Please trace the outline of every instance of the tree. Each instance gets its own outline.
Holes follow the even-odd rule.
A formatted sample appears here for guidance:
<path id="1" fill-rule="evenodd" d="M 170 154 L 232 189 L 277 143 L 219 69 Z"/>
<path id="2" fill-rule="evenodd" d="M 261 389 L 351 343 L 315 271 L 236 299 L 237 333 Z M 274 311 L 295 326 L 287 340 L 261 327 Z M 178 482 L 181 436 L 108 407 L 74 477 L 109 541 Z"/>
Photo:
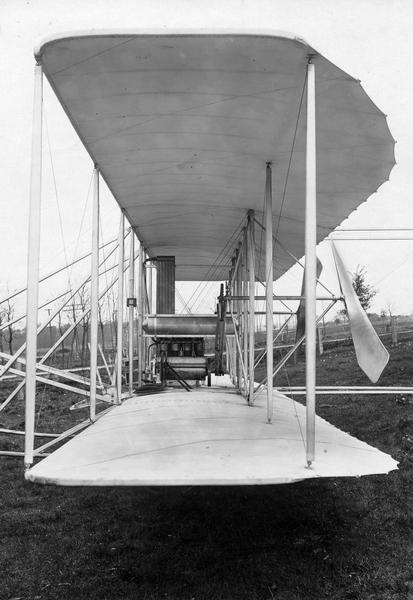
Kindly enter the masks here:
<path id="1" fill-rule="evenodd" d="M 14 305 L 8 299 L 5 305 L 4 310 L 5 322 L 9 323 L 13 320 L 15 312 Z M 13 342 L 14 332 L 12 324 L 9 324 L 7 328 L 8 333 L 8 337 L 7 341 L 9 348 L 9 353 L 13 355 Z"/>
<path id="2" fill-rule="evenodd" d="M 88 346 L 89 336 L 89 332 L 90 310 L 83 318 L 81 324 L 82 329 L 81 348 L 81 364 L 83 367 L 86 363 L 86 350 Z M 88 289 L 84 285 L 79 291 L 77 295 L 79 305 L 81 313 L 85 312 L 90 306 L 90 301 Z"/>
<path id="3" fill-rule="evenodd" d="M 10 298 L 0 304 L 0 351 L 3 352 L 4 350 L 4 344 L 8 344 L 9 353 L 13 355 L 13 341 L 15 332 L 12 324 L 9 323 L 13 320 L 15 313 L 15 307 L 14 302 L 11 302 Z M 3 290 L 2 288 L 0 296 L 3 296 L 4 291 L 10 297 L 10 291 L 8 286 Z"/>
<path id="4" fill-rule="evenodd" d="M 0 326 L 1 326 L 8 321 L 7 317 L 7 313 L 5 307 L 1 305 L 0 306 Z M 3 352 L 4 350 L 4 343 L 5 339 L 4 334 L 4 330 L 2 327 L 0 330 L 0 351 Z"/>
<path id="5" fill-rule="evenodd" d="M 377 294 L 377 290 L 371 285 L 366 283 L 366 267 L 364 266 L 358 265 L 356 270 L 352 276 L 352 282 L 353 288 L 357 295 L 361 305 L 363 309 L 367 311 L 371 304 L 373 297 Z M 346 307 L 339 311 L 339 314 L 346 318 L 348 316 Z"/>
<path id="6" fill-rule="evenodd" d="M 371 305 L 372 300 L 377 293 L 377 290 L 371 285 L 366 283 L 366 267 L 364 266 L 358 265 L 354 274 L 353 272 L 352 283 L 353 287 L 359 299 L 361 305 L 366 311 Z"/>

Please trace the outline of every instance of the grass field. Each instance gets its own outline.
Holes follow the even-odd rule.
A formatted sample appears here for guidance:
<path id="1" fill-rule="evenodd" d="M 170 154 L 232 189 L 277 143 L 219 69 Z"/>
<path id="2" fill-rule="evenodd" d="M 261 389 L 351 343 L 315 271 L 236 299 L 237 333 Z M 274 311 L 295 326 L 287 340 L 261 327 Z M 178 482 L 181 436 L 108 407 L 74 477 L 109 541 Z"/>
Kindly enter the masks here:
<path id="1" fill-rule="evenodd" d="M 399 470 L 388 475 L 354 479 L 314 480 L 290 485 L 258 487 L 127 489 L 62 488 L 38 486 L 24 482 L 21 459 L 1 458 L 0 493 L 1 570 L 0 581 L 0 599 L 55 599 L 194 599 L 309 600 L 322 598 L 396 600 L 413 598 L 413 398 L 397 396 L 321 396 L 318 402 L 318 413 L 337 426 L 390 454 L 400 462 Z M 345 347 L 326 352 L 319 360 L 318 384 L 362 384 L 368 382 L 356 366 L 352 349 Z M 413 376 L 413 344 L 404 342 L 391 350 L 392 357 L 380 383 L 412 385 Z M 56 392 L 44 394 L 39 429 L 55 416 Z M 3 426 L 22 426 L 22 406 L 17 403 L 0 419 Z M 288 380 L 296 385 L 303 383 L 304 364 L 299 360 L 297 366 L 288 366 Z M 1 448 L 17 448 L 18 443 L 2 439 Z M 67 393 L 62 400 L 62 405 L 68 405 L 74 400 Z M 288 383 L 284 372 L 277 383 L 284 386 Z M 69 418 L 67 410 L 60 418 L 62 426 Z"/>

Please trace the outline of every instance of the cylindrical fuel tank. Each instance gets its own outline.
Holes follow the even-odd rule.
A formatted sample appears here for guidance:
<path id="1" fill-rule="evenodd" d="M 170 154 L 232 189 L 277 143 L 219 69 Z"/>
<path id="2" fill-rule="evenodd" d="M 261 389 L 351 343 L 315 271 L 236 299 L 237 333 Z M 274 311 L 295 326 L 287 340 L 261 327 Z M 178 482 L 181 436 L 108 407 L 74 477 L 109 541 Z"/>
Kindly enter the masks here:
<path id="1" fill-rule="evenodd" d="M 143 328 L 146 334 L 165 337 L 169 336 L 173 337 L 180 336 L 212 336 L 216 334 L 217 315 L 149 315 L 145 320 L 143 324 Z M 225 331 L 227 335 L 234 335 L 234 329 L 231 317 L 227 317 Z"/>
<path id="2" fill-rule="evenodd" d="M 206 357 L 168 356 L 167 360 L 173 369 L 178 373 L 180 377 L 186 380 L 201 380 L 205 378 L 207 374 L 207 361 Z M 174 379 L 171 372 L 169 372 L 167 378 L 168 379 Z"/>

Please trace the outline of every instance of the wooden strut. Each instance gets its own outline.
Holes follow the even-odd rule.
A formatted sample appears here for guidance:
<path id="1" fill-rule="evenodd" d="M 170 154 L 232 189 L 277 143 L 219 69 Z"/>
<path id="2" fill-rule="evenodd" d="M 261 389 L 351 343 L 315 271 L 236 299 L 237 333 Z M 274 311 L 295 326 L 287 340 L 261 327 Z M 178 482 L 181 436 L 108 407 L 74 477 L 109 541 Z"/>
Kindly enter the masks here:
<path id="1" fill-rule="evenodd" d="M 267 163 L 266 178 L 265 218 L 266 266 L 266 296 L 255 296 L 255 276 L 254 211 L 248 211 L 248 224 L 246 233 L 248 270 L 248 297 L 245 288 L 237 291 L 237 295 L 228 295 L 229 302 L 246 300 L 248 298 L 248 311 L 243 312 L 248 321 L 248 342 L 244 332 L 244 361 L 248 366 L 248 380 L 245 384 L 248 402 L 252 404 L 254 400 L 254 366 L 255 300 L 266 300 L 267 360 L 267 376 L 258 389 L 267 381 L 267 418 L 270 423 L 272 416 L 272 382 L 275 375 L 302 342 L 306 338 L 306 453 L 307 465 L 310 467 L 315 457 L 315 389 L 316 367 L 316 327 L 317 323 L 316 304 L 317 268 L 316 245 L 317 224 L 316 217 L 316 133 L 315 110 L 315 70 L 310 58 L 307 67 L 307 122 L 306 145 L 306 203 L 305 226 L 305 247 L 306 267 L 305 271 L 306 329 L 305 334 L 272 372 L 272 361 L 273 345 L 272 334 L 273 304 L 274 296 L 272 288 L 273 284 L 272 212 L 271 165 Z M 302 299 L 302 296 L 278 296 L 276 300 L 292 300 Z M 333 303 L 323 312 L 323 316 L 338 299 L 332 295 L 319 300 L 329 300 Z M 231 283 L 235 277 L 236 265 L 234 265 L 230 275 Z M 243 285 L 247 284 L 246 272 Z"/>
<path id="2" fill-rule="evenodd" d="M 236 286 L 235 290 L 237 294 L 241 294 L 242 278 L 242 243 L 240 243 L 238 247 L 238 255 L 235 267 L 236 273 Z M 239 392 L 242 393 L 242 386 L 243 368 L 242 353 L 240 345 L 238 339 L 236 329 L 234 324 L 234 329 L 236 336 L 235 338 L 238 349 L 237 376 L 237 387 Z M 242 302 L 238 299 L 235 304 L 238 315 L 242 315 Z M 243 323 L 242 318 L 239 321 L 239 334 L 242 340 L 243 331 L 242 331 Z"/>
<path id="3" fill-rule="evenodd" d="M 229 275 L 227 292 L 224 297 L 221 292 L 221 301 L 226 302 L 233 321 L 235 336 L 230 350 L 233 354 L 231 369 L 234 374 L 234 381 L 242 395 L 246 398 L 248 403 L 253 403 L 254 397 L 255 333 L 255 301 L 257 297 L 255 293 L 255 269 L 254 210 L 249 210 L 247 226 L 244 230 L 243 240 L 238 246 Z M 238 317 L 235 321 L 234 308 Z"/>
<path id="4" fill-rule="evenodd" d="M 94 185 L 93 188 L 93 204 L 92 227 L 92 258 L 91 262 L 90 315 L 90 333 L 91 337 L 90 346 L 90 420 L 94 421 L 96 414 L 96 377 L 98 373 L 97 368 L 98 342 L 98 329 L 99 287 L 99 223 L 100 219 L 99 212 L 99 170 L 95 165 L 93 176 Z"/>
<path id="5" fill-rule="evenodd" d="M 135 295 L 135 253 L 134 244 L 135 236 L 132 230 L 130 238 L 130 244 L 129 251 L 130 249 L 129 266 L 129 289 L 128 293 L 129 297 L 128 316 L 128 357 L 129 363 L 128 386 L 129 395 L 133 396 L 133 386 L 134 358 L 133 354 L 134 344 L 134 328 L 135 306 L 136 302 Z"/>
<path id="6" fill-rule="evenodd" d="M 224 285 L 221 283 L 220 290 L 220 294 L 218 298 L 217 311 L 217 319 L 215 339 L 215 375 L 220 376 L 224 374 L 224 370 L 223 359 L 225 343 L 225 327 L 227 307 L 227 301 L 225 300 L 224 289 Z"/>
<path id="7" fill-rule="evenodd" d="M 234 313 L 241 317 L 238 322 L 238 329 L 241 339 L 243 334 L 242 302 L 238 300 L 234 300 L 232 293 L 236 296 L 242 294 L 242 251 L 245 240 L 245 235 L 242 240 L 238 245 L 238 248 L 236 249 L 235 256 L 232 260 L 232 267 L 229 276 L 228 291 L 229 289 L 231 297 L 228 305 L 230 308 L 231 316 L 233 321 L 235 336 L 237 336 L 236 325 L 234 317 Z M 244 367 L 242 365 L 242 353 L 237 351 L 237 346 L 239 348 L 239 342 L 235 337 L 232 345 L 233 357 L 232 368 L 234 372 L 234 384 L 240 393 L 242 393 L 242 376 Z"/>
<path id="8" fill-rule="evenodd" d="M 25 407 L 25 449 L 24 459 L 25 467 L 29 468 L 33 461 L 36 382 L 37 340 L 37 326 L 39 295 L 39 282 L 40 232 L 42 180 L 42 127 L 43 105 L 43 76 L 41 64 L 36 64 L 34 76 L 34 93 L 31 170 L 29 220 L 27 271 L 27 313 L 26 336 L 27 341 L 26 350 L 26 384 Z"/>
<path id="9" fill-rule="evenodd" d="M 273 365 L 273 238 L 272 201 L 272 171 L 271 164 L 267 162 L 266 171 L 265 202 L 265 262 L 266 284 L 266 349 L 267 397 L 267 422 L 271 423 L 273 415 L 273 379 L 272 375 Z"/>
<path id="10" fill-rule="evenodd" d="M 244 379 L 244 381 L 247 381 L 247 376 L 246 369 L 244 363 L 242 350 L 240 340 L 242 341 L 242 331 L 240 327 L 240 335 L 238 335 L 237 329 L 237 325 L 233 314 L 231 309 L 230 314 L 232 319 L 234 330 L 234 336 L 236 348 L 238 349 L 238 357 L 239 361 L 238 363 L 240 372 L 238 374 L 238 389 L 241 394 L 243 390 L 242 385 L 242 376 Z M 239 324 L 242 325 L 242 319 L 240 319 Z"/>
<path id="11" fill-rule="evenodd" d="M 316 396 L 315 392 L 316 380 L 316 324 L 317 320 L 316 307 L 317 266 L 316 247 L 317 222 L 316 217 L 316 124 L 315 101 L 315 68 L 313 63 L 309 62 L 307 66 L 307 121 L 306 144 L 306 201 L 305 224 L 305 290 L 306 302 L 305 306 L 306 360 L 306 455 L 308 467 L 315 460 L 315 406 Z"/>
<path id="12" fill-rule="evenodd" d="M 236 372 L 235 365 L 236 361 L 234 356 L 235 342 L 233 336 L 229 337 L 225 335 L 224 345 L 225 343 L 226 355 L 227 369 L 230 374 L 232 384 L 235 386 L 236 384 Z M 226 315 L 228 310 L 232 311 L 232 302 L 226 302 Z M 233 260 L 233 264 L 236 262 Z"/>
<path id="13" fill-rule="evenodd" d="M 273 293 L 272 297 L 274 301 L 278 301 L 291 300 L 289 301 L 305 300 L 307 296 L 299 295 L 284 295 L 282 296 L 274 294 Z M 315 300 L 322 301 L 342 300 L 345 298 L 342 296 L 336 296 L 333 295 L 329 296 L 317 296 Z M 249 295 L 235 296 L 227 295 L 227 300 L 249 300 Z M 255 295 L 255 300 L 262 301 L 266 300 L 267 296 L 259 295 Z"/>
<path id="14" fill-rule="evenodd" d="M 265 265 L 266 277 L 266 295 L 262 298 L 255 295 L 255 249 L 254 230 L 255 216 L 253 210 L 248 211 L 248 223 L 245 238 L 247 268 L 243 271 L 243 261 L 242 244 L 237 250 L 232 262 L 232 267 L 229 274 L 229 293 L 226 294 L 234 325 L 236 347 L 239 353 L 235 353 L 237 360 L 232 361 L 231 367 L 236 373 L 236 383 L 241 389 L 241 378 L 244 374 L 245 394 L 249 403 L 253 405 L 254 399 L 255 373 L 255 299 L 266 299 L 266 352 L 261 355 L 260 360 L 267 354 L 267 421 L 271 423 L 273 412 L 273 380 L 272 376 L 273 362 L 273 261 L 272 202 L 272 173 L 271 164 L 267 162 L 266 169 L 265 196 L 265 225 L 266 233 L 265 237 L 266 261 Z M 240 317 L 238 332 L 233 314 L 233 307 Z M 242 351 L 237 332 L 243 340 L 244 360 L 242 360 Z M 247 299 L 249 308 L 245 311 L 245 303 Z M 244 365 L 248 366 L 246 372 Z M 246 293 L 248 284 L 248 296 Z M 291 316 L 291 310 L 287 313 Z"/>
<path id="15" fill-rule="evenodd" d="M 60 382 L 54 380 L 41 375 L 36 375 L 36 381 L 40 383 L 61 389 L 73 392 L 90 398 L 90 391 L 86 390 L 70 385 Z M 24 377 L 25 373 L 23 370 L 12 367 L 11 372 L 17 375 Z M 107 402 L 109 405 L 113 403 L 100 394 L 96 394 L 96 398 L 103 402 Z M 3 403 L 2 408 L 4 407 L 5 403 Z"/>
<path id="16" fill-rule="evenodd" d="M 75 374 L 74 370 L 65 370 L 54 367 L 40 363 L 37 363 L 37 371 L 42 371 L 49 374 L 57 376 L 60 378 L 70 380 L 81 384 L 82 385 L 88 385 L 90 381 L 81 376 Z M 4 352 L 0 352 L 0 358 L 10 358 L 11 354 Z M 26 361 L 24 358 L 20 357 L 15 361 L 19 364 L 25 365 Z M 2 405 L 0 405 L 0 412 L 2 409 Z M 88 367 L 85 367 L 84 370 L 88 370 Z M 11 368 L 11 373 L 13 370 Z"/>
<path id="17" fill-rule="evenodd" d="M 244 231 L 245 242 L 243 246 L 242 269 L 242 311 L 242 318 L 243 326 L 242 324 L 243 338 L 243 362 L 245 366 L 245 376 L 243 382 L 243 395 L 248 401 L 248 330 L 249 326 L 248 317 L 248 307 L 246 294 L 248 290 L 247 271 L 248 248 L 247 237 L 247 230 Z"/>
<path id="18" fill-rule="evenodd" d="M 123 316 L 124 294 L 124 271 L 123 267 L 124 263 L 124 230 L 125 218 L 123 210 L 121 213 L 118 238 L 118 288 L 117 311 L 117 351 L 116 374 L 116 398 L 117 404 L 121 404 L 122 394 L 122 380 L 123 346 Z"/>
<path id="19" fill-rule="evenodd" d="M 138 285 L 137 296 L 138 320 L 137 328 L 138 360 L 138 375 L 137 386 L 139 390 L 143 384 L 143 375 L 145 368 L 145 360 L 143 328 L 144 302 L 144 298 L 143 294 L 144 290 L 144 248 L 141 242 L 139 242 L 139 252 L 137 276 Z"/>
<path id="20" fill-rule="evenodd" d="M 149 259 L 144 262 L 144 274 L 145 284 L 147 296 L 147 314 L 152 314 L 153 296 L 153 264 Z M 152 341 L 143 335 L 143 345 L 144 359 L 145 367 L 149 367 L 149 350 L 151 342 Z"/>
<path id="21" fill-rule="evenodd" d="M 238 389 L 238 354 L 236 346 L 235 335 L 231 343 L 231 362 L 232 382 L 234 387 Z M 230 271 L 230 277 L 228 283 L 228 291 L 236 290 L 237 282 L 236 273 L 235 271 L 236 267 L 236 263 L 238 256 L 238 251 L 237 249 L 231 263 L 232 267 Z M 230 301 L 228 304 L 230 314 L 236 310 L 236 302 Z M 227 349 L 228 347 L 228 340 L 227 342 Z"/>
<path id="22" fill-rule="evenodd" d="M 337 394 L 360 395 L 390 395 L 413 394 L 413 387 L 406 387 L 362 386 L 358 387 L 356 386 L 316 386 L 316 395 L 333 395 Z M 285 386 L 276 389 L 282 393 L 289 393 L 293 395 L 306 395 L 306 390 L 305 386 Z"/>
<path id="23" fill-rule="evenodd" d="M 254 365 L 255 357 L 254 353 L 255 343 L 255 247 L 254 224 L 254 210 L 249 210 L 248 215 L 247 240 L 248 248 L 248 268 L 249 280 L 248 284 L 249 288 L 248 315 L 248 331 L 249 335 L 248 344 L 249 355 L 248 360 L 248 403 L 253 405 L 254 399 Z"/>

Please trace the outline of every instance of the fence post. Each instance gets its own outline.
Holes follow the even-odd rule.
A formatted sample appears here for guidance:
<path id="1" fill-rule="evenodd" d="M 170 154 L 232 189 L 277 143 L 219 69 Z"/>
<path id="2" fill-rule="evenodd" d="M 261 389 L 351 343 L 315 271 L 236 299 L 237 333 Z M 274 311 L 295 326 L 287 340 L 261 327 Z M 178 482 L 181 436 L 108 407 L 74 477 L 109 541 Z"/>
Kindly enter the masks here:
<path id="1" fill-rule="evenodd" d="M 318 337 L 319 356 L 323 355 L 323 333 L 321 328 L 320 325 L 317 329 Z"/>
<path id="2" fill-rule="evenodd" d="M 391 316 L 391 324 L 392 344 L 395 345 L 396 345 L 398 341 L 397 330 L 397 325 L 396 318 L 395 316 Z"/>

